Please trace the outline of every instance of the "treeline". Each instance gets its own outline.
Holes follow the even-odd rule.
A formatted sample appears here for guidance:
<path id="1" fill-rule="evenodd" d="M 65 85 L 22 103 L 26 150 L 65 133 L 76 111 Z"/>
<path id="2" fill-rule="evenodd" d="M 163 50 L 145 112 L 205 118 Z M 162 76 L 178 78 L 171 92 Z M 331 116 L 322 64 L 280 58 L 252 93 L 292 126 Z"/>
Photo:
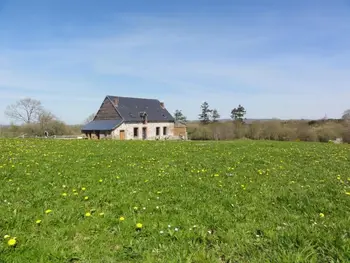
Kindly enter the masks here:
<path id="1" fill-rule="evenodd" d="M 327 142 L 341 138 L 345 142 L 350 143 L 350 123 L 345 120 L 331 121 L 324 121 L 320 122 L 316 121 L 288 121 L 273 120 L 269 121 L 253 121 L 252 123 L 232 122 L 223 122 L 211 123 L 207 125 L 203 125 L 200 123 L 187 123 L 188 138 L 192 140 L 229 140 L 245 138 L 255 140 L 268 140 L 291 141 Z"/>
<path id="2" fill-rule="evenodd" d="M 343 114 L 342 119 L 337 119 L 329 120 L 325 119 L 310 121 L 299 120 L 287 121 L 278 120 L 246 122 L 245 116 L 247 112 L 245 108 L 240 104 L 231 110 L 231 121 L 219 121 L 220 115 L 217 109 L 210 109 L 208 102 L 204 102 L 201 106 L 201 111 L 198 117 L 198 122 L 188 122 L 181 110 L 176 110 L 174 116 L 177 121 L 187 122 L 187 126 L 188 138 L 192 140 L 229 140 L 246 138 L 256 140 L 302 141 L 327 142 L 340 139 L 344 142 L 350 143 L 350 110 L 346 110 Z"/>

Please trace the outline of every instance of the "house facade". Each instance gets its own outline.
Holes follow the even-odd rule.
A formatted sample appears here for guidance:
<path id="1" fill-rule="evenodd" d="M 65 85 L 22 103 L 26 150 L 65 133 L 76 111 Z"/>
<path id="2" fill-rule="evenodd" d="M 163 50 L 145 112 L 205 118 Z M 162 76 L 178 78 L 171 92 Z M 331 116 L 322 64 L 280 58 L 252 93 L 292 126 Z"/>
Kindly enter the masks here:
<path id="1" fill-rule="evenodd" d="M 106 96 L 95 116 L 93 120 L 81 128 L 81 131 L 85 134 L 88 139 L 97 139 L 108 138 L 120 140 L 153 140 L 176 139 L 187 139 L 186 126 L 176 123 L 172 115 L 168 112 L 163 103 L 158 100 L 154 99 L 136 98 L 116 96 Z"/>

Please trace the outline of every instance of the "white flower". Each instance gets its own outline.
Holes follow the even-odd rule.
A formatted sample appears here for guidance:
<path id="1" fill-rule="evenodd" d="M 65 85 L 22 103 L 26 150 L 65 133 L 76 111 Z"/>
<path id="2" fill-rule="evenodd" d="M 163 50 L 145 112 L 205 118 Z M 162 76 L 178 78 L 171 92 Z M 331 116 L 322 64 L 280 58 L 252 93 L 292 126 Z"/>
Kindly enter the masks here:
<path id="1" fill-rule="evenodd" d="M 168 225 L 168 228 L 171 228 L 171 225 Z"/>
<path id="2" fill-rule="evenodd" d="M 163 234 L 164 232 L 165 231 L 160 231 L 160 234 Z"/>
<path id="3" fill-rule="evenodd" d="M 157 206 L 156 209 L 159 209 L 159 206 Z"/>
<path id="4" fill-rule="evenodd" d="M 176 228 L 173 230 L 177 231 L 180 229 Z"/>

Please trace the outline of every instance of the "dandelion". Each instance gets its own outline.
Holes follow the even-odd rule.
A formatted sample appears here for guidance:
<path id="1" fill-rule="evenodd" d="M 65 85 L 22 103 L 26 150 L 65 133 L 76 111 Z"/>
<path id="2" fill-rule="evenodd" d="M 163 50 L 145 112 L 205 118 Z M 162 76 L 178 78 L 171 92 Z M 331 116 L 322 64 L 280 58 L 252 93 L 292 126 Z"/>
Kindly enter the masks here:
<path id="1" fill-rule="evenodd" d="M 345 192 L 345 194 L 350 196 L 350 192 Z"/>
<path id="2" fill-rule="evenodd" d="M 120 222 L 124 221 L 125 219 L 122 215 L 119 219 Z"/>
<path id="3" fill-rule="evenodd" d="M 48 209 L 44 212 L 47 214 L 51 213 L 53 211 L 50 209 Z"/>
<path id="4" fill-rule="evenodd" d="M 67 196 L 67 193 L 62 193 L 62 196 L 65 197 Z"/>
<path id="5" fill-rule="evenodd" d="M 321 213 L 318 215 L 322 218 L 326 216 L 322 213 Z"/>
<path id="6" fill-rule="evenodd" d="M 8 246 L 12 246 L 12 247 L 16 245 L 17 243 L 16 239 L 14 238 L 10 238 L 12 239 L 9 239 L 7 243 L 8 243 Z"/>
<path id="7" fill-rule="evenodd" d="M 138 210 L 138 207 L 136 206 L 132 208 L 136 211 Z"/>
<path id="8" fill-rule="evenodd" d="M 98 181 L 101 183 L 104 181 L 101 179 Z"/>
<path id="9" fill-rule="evenodd" d="M 82 187 L 81 190 L 84 191 L 87 189 L 84 187 Z"/>
<path id="10" fill-rule="evenodd" d="M 143 225 L 141 223 L 137 223 L 136 226 L 136 228 L 140 230 L 141 228 L 142 230 Z"/>
<path id="11" fill-rule="evenodd" d="M 86 212 L 85 215 L 85 217 L 90 217 L 91 215 L 91 213 L 90 212 Z"/>
<path id="12" fill-rule="evenodd" d="M 86 196 L 85 195 L 84 200 L 88 200 L 89 198 L 90 197 Z"/>
<path id="13" fill-rule="evenodd" d="M 214 177 L 219 177 L 219 174 L 214 174 Z"/>
<path id="14" fill-rule="evenodd" d="M 39 224 L 43 221 L 39 219 L 37 221 L 36 219 L 36 224 Z"/>

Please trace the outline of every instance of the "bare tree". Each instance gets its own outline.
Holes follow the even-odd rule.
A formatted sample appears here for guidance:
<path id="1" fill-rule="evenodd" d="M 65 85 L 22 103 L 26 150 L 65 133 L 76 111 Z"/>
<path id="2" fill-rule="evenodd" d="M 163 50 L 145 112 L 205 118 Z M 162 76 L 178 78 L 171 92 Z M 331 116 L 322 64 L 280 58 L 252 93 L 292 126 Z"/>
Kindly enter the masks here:
<path id="1" fill-rule="evenodd" d="M 51 123 L 56 120 L 56 117 L 50 112 L 45 110 L 41 110 L 43 111 L 39 113 L 38 120 L 40 127 L 42 133 L 43 133 L 49 128 L 50 124 Z"/>
<path id="2" fill-rule="evenodd" d="M 6 116 L 15 121 L 18 121 L 23 122 L 27 124 L 32 123 L 37 121 L 40 114 L 43 110 L 42 106 L 40 101 L 34 99 L 28 98 L 24 98 L 11 105 L 7 106 L 5 113 Z"/>
<path id="3" fill-rule="evenodd" d="M 86 124 L 92 121 L 94 120 L 92 119 L 94 119 L 96 114 L 92 113 L 94 114 L 89 115 L 84 122 L 84 124 Z"/>
<path id="4" fill-rule="evenodd" d="M 344 112 L 342 118 L 345 120 L 350 120 L 350 109 L 349 109 L 345 111 Z"/>

